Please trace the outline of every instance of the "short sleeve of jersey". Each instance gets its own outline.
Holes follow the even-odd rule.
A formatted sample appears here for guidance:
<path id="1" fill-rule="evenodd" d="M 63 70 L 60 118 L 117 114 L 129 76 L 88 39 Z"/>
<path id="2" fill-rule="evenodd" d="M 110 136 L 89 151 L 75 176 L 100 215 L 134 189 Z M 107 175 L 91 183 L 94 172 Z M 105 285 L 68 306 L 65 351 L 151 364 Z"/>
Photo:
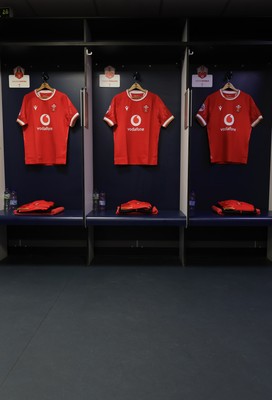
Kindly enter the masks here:
<path id="1" fill-rule="evenodd" d="M 169 124 L 174 118 L 174 117 L 170 111 L 164 103 L 159 96 L 156 96 L 156 107 L 158 111 L 158 116 L 159 122 L 162 127 L 167 127 Z"/>
<path id="2" fill-rule="evenodd" d="M 118 97 L 116 95 L 112 100 L 108 109 L 104 117 L 104 121 L 111 127 L 117 124 L 116 106 L 117 100 Z"/>
<path id="3" fill-rule="evenodd" d="M 63 100 L 65 108 L 67 110 L 66 115 L 67 125 L 71 127 L 72 127 L 75 125 L 76 121 L 79 116 L 79 114 L 76 108 L 71 101 L 68 96 L 64 95 Z"/>
<path id="4" fill-rule="evenodd" d="M 249 98 L 249 104 L 250 102 L 249 109 L 251 126 L 254 127 L 259 123 L 262 118 L 261 113 L 259 109 L 255 103 L 252 97 L 250 95 Z"/>
<path id="5" fill-rule="evenodd" d="M 208 118 L 209 102 L 210 96 L 208 96 L 205 100 L 204 102 L 199 109 L 196 115 L 196 119 L 197 119 L 201 126 L 206 126 L 208 122 Z"/>
<path id="6" fill-rule="evenodd" d="M 22 126 L 27 124 L 28 123 L 27 116 L 27 111 L 26 113 L 27 107 L 27 101 L 28 95 L 25 95 L 23 98 L 22 105 L 21 103 L 21 108 L 18 115 L 17 120 L 18 123 Z"/>

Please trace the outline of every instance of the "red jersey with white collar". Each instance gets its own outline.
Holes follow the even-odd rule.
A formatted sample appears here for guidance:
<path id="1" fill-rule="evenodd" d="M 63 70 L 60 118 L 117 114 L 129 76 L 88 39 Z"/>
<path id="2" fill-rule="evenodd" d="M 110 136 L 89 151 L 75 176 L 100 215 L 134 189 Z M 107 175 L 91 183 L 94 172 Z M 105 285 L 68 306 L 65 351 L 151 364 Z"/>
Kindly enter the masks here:
<path id="1" fill-rule="evenodd" d="M 25 164 L 43 164 L 47 165 L 60 164 L 66 164 L 68 135 L 70 127 L 74 126 L 79 114 L 67 95 L 54 89 L 53 91 L 47 90 L 43 90 L 39 91 L 35 90 L 25 95 L 22 102 L 21 109 L 17 118 L 17 122 L 22 126 L 24 143 L 25 157 Z"/>
<path id="2" fill-rule="evenodd" d="M 166 127 L 175 118 L 157 94 L 147 91 L 143 92 L 138 90 L 130 91 L 127 90 L 114 96 L 108 109 L 104 117 L 104 121 L 113 128 L 114 138 L 114 164 L 147 165 L 156 165 L 158 162 L 158 146 L 160 131 L 161 127 Z"/>
<path id="3" fill-rule="evenodd" d="M 248 94 L 239 90 L 235 91 L 223 90 L 221 89 L 208 96 L 198 111 L 196 117 L 200 124 L 207 127 L 211 163 L 231 163 L 246 164 L 248 160 L 248 156 L 249 144 L 252 128 L 256 126 L 263 117 L 251 96 Z"/>

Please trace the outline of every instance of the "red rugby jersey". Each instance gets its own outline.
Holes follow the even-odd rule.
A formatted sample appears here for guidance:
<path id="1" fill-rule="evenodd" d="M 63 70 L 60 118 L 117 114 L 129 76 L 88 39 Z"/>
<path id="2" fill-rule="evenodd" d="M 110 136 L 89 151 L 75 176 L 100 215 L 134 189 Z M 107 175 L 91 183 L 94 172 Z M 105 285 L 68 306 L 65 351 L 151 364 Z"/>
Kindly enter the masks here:
<path id="1" fill-rule="evenodd" d="M 196 117 L 199 123 L 203 126 L 207 126 L 208 137 L 211 163 L 231 163 L 246 164 L 248 160 L 248 156 L 249 144 L 252 128 L 256 126 L 263 117 L 251 96 L 243 91 L 232 91 L 220 89 L 207 97 L 198 111 Z"/>
<path id="2" fill-rule="evenodd" d="M 114 142 L 114 164 L 147 165 L 156 165 L 158 162 L 158 147 L 160 131 L 161 127 L 167 127 L 174 117 L 159 96 L 149 91 L 143 92 L 137 90 L 133 91 L 126 90 L 114 96 L 108 109 L 104 117 L 104 121 L 113 128 Z"/>
<path id="3" fill-rule="evenodd" d="M 25 95 L 22 102 L 21 109 L 17 118 L 17 122 L 22 126 L 23 134 L 25 157 L 25 164 L 43 164 L 47 165 L 60 164 L 66 164 L 67 154 L 67 147 L 69 131 L 70 127 L 74 126 L 79 114 L 75 107 L 66 94 L 54 89 L 54 91 L 45 90 L 37 91 L 35 90 Z"/>

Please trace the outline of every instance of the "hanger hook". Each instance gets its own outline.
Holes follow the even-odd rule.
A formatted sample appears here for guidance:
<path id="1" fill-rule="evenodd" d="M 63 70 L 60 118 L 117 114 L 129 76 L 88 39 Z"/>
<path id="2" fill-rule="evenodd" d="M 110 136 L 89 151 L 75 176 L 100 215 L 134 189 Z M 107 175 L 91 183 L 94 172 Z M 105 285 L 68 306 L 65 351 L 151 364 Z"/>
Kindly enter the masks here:
<path id="1" fill-rule="evenodd" d="M 42 78 L 43 82 L 47 82 L 49 80 L 49 76 L 48 73 L 44 72 L 42 74 Z"/>
<path id="2" fill-rule="evenodd" d="M 233 71 L 227 71 L 225 75 L 225 79 L 227 82 L 231 81 L 233 73 L 231 72 Z"/>
<path id="3" fill-rule="evenodd" d="M 133 74 L 133 78 L 135 82 L 138 81 L 140 81 L 140 76 L 139 72 L 134 72 Z"/>

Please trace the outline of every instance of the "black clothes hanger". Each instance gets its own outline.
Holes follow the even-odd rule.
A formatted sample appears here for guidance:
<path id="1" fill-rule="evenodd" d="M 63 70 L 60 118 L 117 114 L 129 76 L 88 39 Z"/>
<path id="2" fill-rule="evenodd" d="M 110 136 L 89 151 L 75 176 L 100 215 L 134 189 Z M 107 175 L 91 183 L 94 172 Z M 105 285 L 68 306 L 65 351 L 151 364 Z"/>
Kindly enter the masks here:
<path id="1" fill-rule="evenodd" d="M 222 88 L 221 90 L 223 90 L 221 91 L 229 90 L 237 92 L 240 90 L 235 87 L 234 86 L 231 82 L 227 82 Z"/>
<path id="2" fill-rule="evenodd" d="M 35 90 L 38 92 L 42 90 L 48 90 L 53 92 L 55 89 L 50 86 L 48 82 L 47 82 L 49 78 L 48 73 L 47 75 L 44 71 L 42 75 L 43 82 L 40 86 L 40 87 Z"/>
<path id="3" fill-rule="evenodd" d="M 230 81 L 232 77 L 232 71 L 228 71 L 226 74 L 225 78 L 227 81 L 227 83 L 220 89 L 223 91 L 227 90 L 232 91 L 238 92 L 240 90 L 236 88 Z"/>
<path id="4" fill-rule="evenodd" d="M 136 71 L 133 75 L 133 77 L 135 81 L 128 90 L 128 92 L 130 92 L 134 90 L 138 90 L 144 93 L 146 93 L 147 90 L 142 87 L 138 81 L 139 79 L 139 73 L 137 72 Z"/>

